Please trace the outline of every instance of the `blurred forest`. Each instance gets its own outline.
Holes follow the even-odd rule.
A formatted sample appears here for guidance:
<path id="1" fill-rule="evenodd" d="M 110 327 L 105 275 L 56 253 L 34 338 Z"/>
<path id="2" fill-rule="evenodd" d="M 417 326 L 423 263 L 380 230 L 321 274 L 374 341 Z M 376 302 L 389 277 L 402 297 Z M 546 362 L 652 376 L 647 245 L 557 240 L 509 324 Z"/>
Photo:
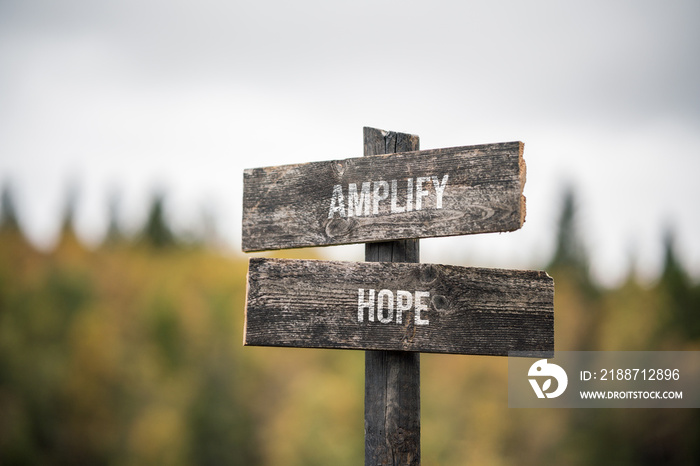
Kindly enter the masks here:
<path id="1" fill-rule="evenodd" d="M 203 239 L 184 239 L 170 228 L 163 196 L 154 196 L 145 225 L 136 234 L 122 232 L 114 212 L 103 244 L 88 249 L 73 231 L 73 201 L 65 209 L 59 241 L 51 251 L 37 250 L 25 237 L 10 189 L 2 190 L 0 221 L 0 465 L 359 465 L 364 459 L 363 421 L 364 353 L 357 351 L 257 348 L 242 347 L 242 339 L 247 257 L 223 252 Z M 639 409 L 509 409 L 507 397 L 507 358 L 424 354 L 422 358 L 422 456 L 424 465 L 604 465 L 700 465 L 700 409 Z M 671 231 L 664 239 L 665 255 L 663 270 L 654 284 L 640 284 L 632 268 L 625 282 L 614 289 L 603 288 L 591 279 L 585 250 L 576 230 L 576 198 L 570 190 L 562 197 L 555 254 L 547 264 L 532 264 L 532 268 L 544 268 L 555 278 L 556 350 L 700 350 L 700 287 L 678 262 Z M 286 257 L 320 257 L 318 250 L 287 253 Z"/>

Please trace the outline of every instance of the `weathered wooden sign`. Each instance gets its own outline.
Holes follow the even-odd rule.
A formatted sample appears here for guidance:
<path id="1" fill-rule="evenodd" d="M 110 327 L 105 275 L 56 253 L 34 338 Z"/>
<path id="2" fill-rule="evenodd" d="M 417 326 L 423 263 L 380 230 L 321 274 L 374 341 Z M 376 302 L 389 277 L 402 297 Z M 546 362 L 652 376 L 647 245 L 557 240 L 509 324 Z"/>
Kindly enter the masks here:
<path id="1" fill-rule="evenodd" d="M 249 262 L 244 345 L 352 349 L 365 349 L 365 464 L 420 464 L 420 352 L 492 355 L 507 355 L 509 351 L 552 352 L 554 348 L 553 281 L 545 272 L 475 268 L 419 263 L 418 238 L 509 231 L 522 227 L 525 216 L 523 143 L 519 142 L 419 151 L 418 136 L 364 127 L 364 157 L 340 160 L 244 170 L 242 250 L 251 251 L 366 242 L 365 263 L 255 258 Z"/>
<path id="2" fill-rule="evenodd" d="M 244 170 L 242 250 L 249 251 L 458 235 L 518 230 L 525 220 L 525 199 L 522 193 L 525 180 L 525 167 L 522 142 L 504 143 L 407 152 L 331 161 L 250 169 Z"/>
<path id="3" fill-rule="evenodd" d="M 478 268 L 412 263 L 368 262 L 358 263 L 350 262 L 252 258 L 249 266 L 244 345 L 407 351 L 491 355 L 507 355 L 508 351 L 554 351 L 553 324 L 553 281 L 545 272 Z"/>

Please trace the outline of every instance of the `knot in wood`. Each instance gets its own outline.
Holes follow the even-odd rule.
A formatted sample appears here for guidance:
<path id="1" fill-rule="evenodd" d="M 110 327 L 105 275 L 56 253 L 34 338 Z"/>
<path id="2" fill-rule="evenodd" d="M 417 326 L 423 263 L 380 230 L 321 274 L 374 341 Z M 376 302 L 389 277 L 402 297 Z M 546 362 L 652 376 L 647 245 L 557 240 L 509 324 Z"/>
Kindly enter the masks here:
<path id="1" fill-rule="evenodd" d="M 344 161 L 333 161 L 330 165 L 333 178 L 337 180 L 343 179 L 342 178 L 346 170 L 346 162 Z"/>
<path id="2" fill-rule="evenodd" d="M 430 264 L 426 264 L 420 267 L 420 274 L 419 278 L 421 283 L 425 285 L 429 285 L 433 283 L 438 277 L 438 270 L 434 265 Z"/>
<path id="3" fill-rule="evenodd" d="M 354 227 L 355 223 L 354 219 L 334 218 L 326 220 L 325 231 L 326 235 L 330 238 L 342 237 L 348 235 Z"/>
<path id="4" fill-rule="evenodd" d="M 434 295 L 431 300 L 432 307 L 437 311 L 444 311 L 448 309 L 449 305 L 448 299 L 444 296 L 442 295 Z"/>

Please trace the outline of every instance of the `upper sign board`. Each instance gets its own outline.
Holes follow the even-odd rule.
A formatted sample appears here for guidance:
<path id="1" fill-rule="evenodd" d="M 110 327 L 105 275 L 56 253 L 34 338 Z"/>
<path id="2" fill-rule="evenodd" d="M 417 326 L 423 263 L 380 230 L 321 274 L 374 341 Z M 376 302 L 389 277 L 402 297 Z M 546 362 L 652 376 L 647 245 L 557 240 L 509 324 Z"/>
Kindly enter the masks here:
<path id="1" fill-rule="evenodd" d="M 525 167 L 522 142 L 503 143 L 389 154 L 330 161 L 250 169 L 244 171 L 242 246 L 243 251 L 254 251 L 457 235 L 518 230 L 523 225 L 525 217 L 525 199 L 522 193 L 525 181 Z"/>

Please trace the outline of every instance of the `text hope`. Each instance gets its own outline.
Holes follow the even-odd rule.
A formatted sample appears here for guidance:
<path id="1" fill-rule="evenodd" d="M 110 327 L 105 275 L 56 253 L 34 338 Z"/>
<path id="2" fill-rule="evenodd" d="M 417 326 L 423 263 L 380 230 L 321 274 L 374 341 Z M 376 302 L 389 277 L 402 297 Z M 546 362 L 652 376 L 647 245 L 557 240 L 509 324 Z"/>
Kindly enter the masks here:
<path id="1" fill-rule="evenodd" d="M 374 289 L 358 289 L 358 312 L 357 314 L 358 322 L 363 322 L 367 310 L 367 319 L 370 323 L 375 321 L 375 314 L 378 321 L 382 323 L 389 323 L 394 321 L 398 324 L 402 324 L 404 313 L 414 309 L 414 315 L 415 325 L 428 325 L 430 320 L 421 318 L 421 312 L 428 310 L 428 305 L 422 300 L 430 298 L 430 293 L 425 291 L 416 291 L 412 293 L 408 291 L 401 290 L 397 290 L 395 294 L 390 290 L 383 289 L 376 293 Z"/>

